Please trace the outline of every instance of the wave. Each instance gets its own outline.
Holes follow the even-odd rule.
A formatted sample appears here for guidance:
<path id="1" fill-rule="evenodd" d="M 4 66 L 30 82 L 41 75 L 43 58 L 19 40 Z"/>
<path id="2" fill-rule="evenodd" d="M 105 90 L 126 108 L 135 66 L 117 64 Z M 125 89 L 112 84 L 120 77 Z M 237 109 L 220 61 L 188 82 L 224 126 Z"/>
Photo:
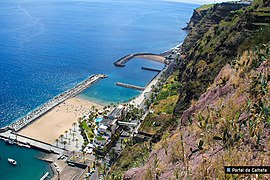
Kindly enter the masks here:
<path id="1" fill-rule="evenodd" d="M 32 16 L 24 7 L 23 9 L 23 4 L 27 3 L 25 2 L 20 2 L 17 4 L 17 8 L 32 22 L 29 24 L 28 24 L 21 28 L 22 29 L 28 28 L 27 29 L 29 30 L 25 37 L 24 38 L 20 43 L 20 45 L 24 45 L 26 43 L 30 41 L 34 38 L 44 33 L 45 31 L 45 27 L 44 25 L 39 18 Z M 36 29 L 36 32 L 32 33 L 31 31 L 32 29 Z M 37 28 L 34 28 L 35 27 Z"/>

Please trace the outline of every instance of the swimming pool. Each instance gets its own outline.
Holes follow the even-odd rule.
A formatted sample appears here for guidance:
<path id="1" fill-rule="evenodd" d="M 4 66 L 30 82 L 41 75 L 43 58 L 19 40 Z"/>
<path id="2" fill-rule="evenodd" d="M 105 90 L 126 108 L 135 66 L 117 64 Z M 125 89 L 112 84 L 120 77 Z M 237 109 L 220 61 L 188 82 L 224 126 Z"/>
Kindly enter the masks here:
<path id="1" fill-rule="evenodd" d="M 95 119 L 95 122 L 98 123 L 102 120 L 103 117 L 99 117 Z"/>

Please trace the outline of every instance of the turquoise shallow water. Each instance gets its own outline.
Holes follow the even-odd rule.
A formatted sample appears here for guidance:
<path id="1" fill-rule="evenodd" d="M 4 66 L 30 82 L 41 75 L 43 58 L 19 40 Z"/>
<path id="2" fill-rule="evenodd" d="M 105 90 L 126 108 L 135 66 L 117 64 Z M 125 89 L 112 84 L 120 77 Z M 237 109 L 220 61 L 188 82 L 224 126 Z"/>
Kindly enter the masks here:
<path id="1" fill-rule="evenodd" d="M 0 179 L 3 180 L 36 180 L 41 178 L 46 172 L 50 172 L 49 164 L 45 162 L 38 159 L 42 154 L 38 151 L 31 149 L 24 148 L 16 146 L 17 145 L 9 146 L 11 145 L 6 145 L 4 141 L 0 140 L 0 172 L 1 176 Z M 11 158 L 16 160 L 18 164 L 17 166 L 12 166 L 12 165 L 8 163 L 7 158 Z"/>

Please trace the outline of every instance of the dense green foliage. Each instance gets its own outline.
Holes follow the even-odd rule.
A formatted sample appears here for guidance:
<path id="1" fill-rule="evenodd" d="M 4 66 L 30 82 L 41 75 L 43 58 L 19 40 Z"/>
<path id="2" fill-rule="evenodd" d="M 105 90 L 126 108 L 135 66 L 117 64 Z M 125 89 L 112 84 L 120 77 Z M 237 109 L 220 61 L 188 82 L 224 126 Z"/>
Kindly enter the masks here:
<path id="1" fill-rule="evenodd" d="M 81 125 L 83 130 L 86 132 L 86 136 L 87 135 L 89 140 L 92 141 L 93 141 L 94 136 L 94 132 L 92 127 L 87 125 L 87 122 L 86 121 L 82 121 Z"/>
<path id="2" fill-rule="evenodd" d="M 149 156 L 149 148 L 150 148 L 148 143 L 140 143 L 138 144 L 130 145 L 126 146 L 124 150 L 121 154 L 117 161 L 115 163 L 111 170 L 112 173 L 110 173 L 109 179 L 122 179 L 122 176 L 124 172 L 131 168 L 135 167 L 139 167 L 143 165 L 148 160 Z"/>

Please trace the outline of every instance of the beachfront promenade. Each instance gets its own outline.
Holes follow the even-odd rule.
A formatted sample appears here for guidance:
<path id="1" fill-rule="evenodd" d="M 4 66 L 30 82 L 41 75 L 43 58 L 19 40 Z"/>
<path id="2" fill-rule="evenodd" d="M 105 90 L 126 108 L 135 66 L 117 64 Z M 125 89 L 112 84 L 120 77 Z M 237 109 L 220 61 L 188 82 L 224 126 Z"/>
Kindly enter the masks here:
<path id="1" fill-rule="evenodd" d="M 53 98 L 53 99 L 46 103 L 40 106 L 20 119 L 13 123 L 9 126 L 10 128 L 17 132 L 18 131 L 46 113 L 56 106 L 68 99 L 77 95 L 82 92 L 88 88 L 100 79 L 107 78 L 107 76 L 103 74 L 96 74 L 91 76 L 74 87 Z"/>
<path id="2" fill-rule="evenodd" d="M 114 63 L 115 66 L 120 67 L 124 67 L 126 62 L 127 63 L 130 60 L 134 58 L 139 58 L 146 59 L 158 62 L 165 63 L 166 65 L 166 58 L 162 55 L 160 55 L 152 53 L 133 53 L 135 54 L 130 54 L 125 56 L 121 58 L 115 62 Z"/>
<path id="3" fill-rule="evenodd" d="M 157 85 L 162 75 L 168 76 L 168 75 L 172 73 L 174 67 L 174 63 L 169 63 L 171 64 L 165 65 L 164 69 L 160 72 L 148 83 L 143 91 L 143 93 L 141 94 L 129 103 L 134 105 L 140 109 L 145 109 L 146 105 L 145 104 L 146 100 L 150 98 L 153 87 L 157 87 Z"/>

